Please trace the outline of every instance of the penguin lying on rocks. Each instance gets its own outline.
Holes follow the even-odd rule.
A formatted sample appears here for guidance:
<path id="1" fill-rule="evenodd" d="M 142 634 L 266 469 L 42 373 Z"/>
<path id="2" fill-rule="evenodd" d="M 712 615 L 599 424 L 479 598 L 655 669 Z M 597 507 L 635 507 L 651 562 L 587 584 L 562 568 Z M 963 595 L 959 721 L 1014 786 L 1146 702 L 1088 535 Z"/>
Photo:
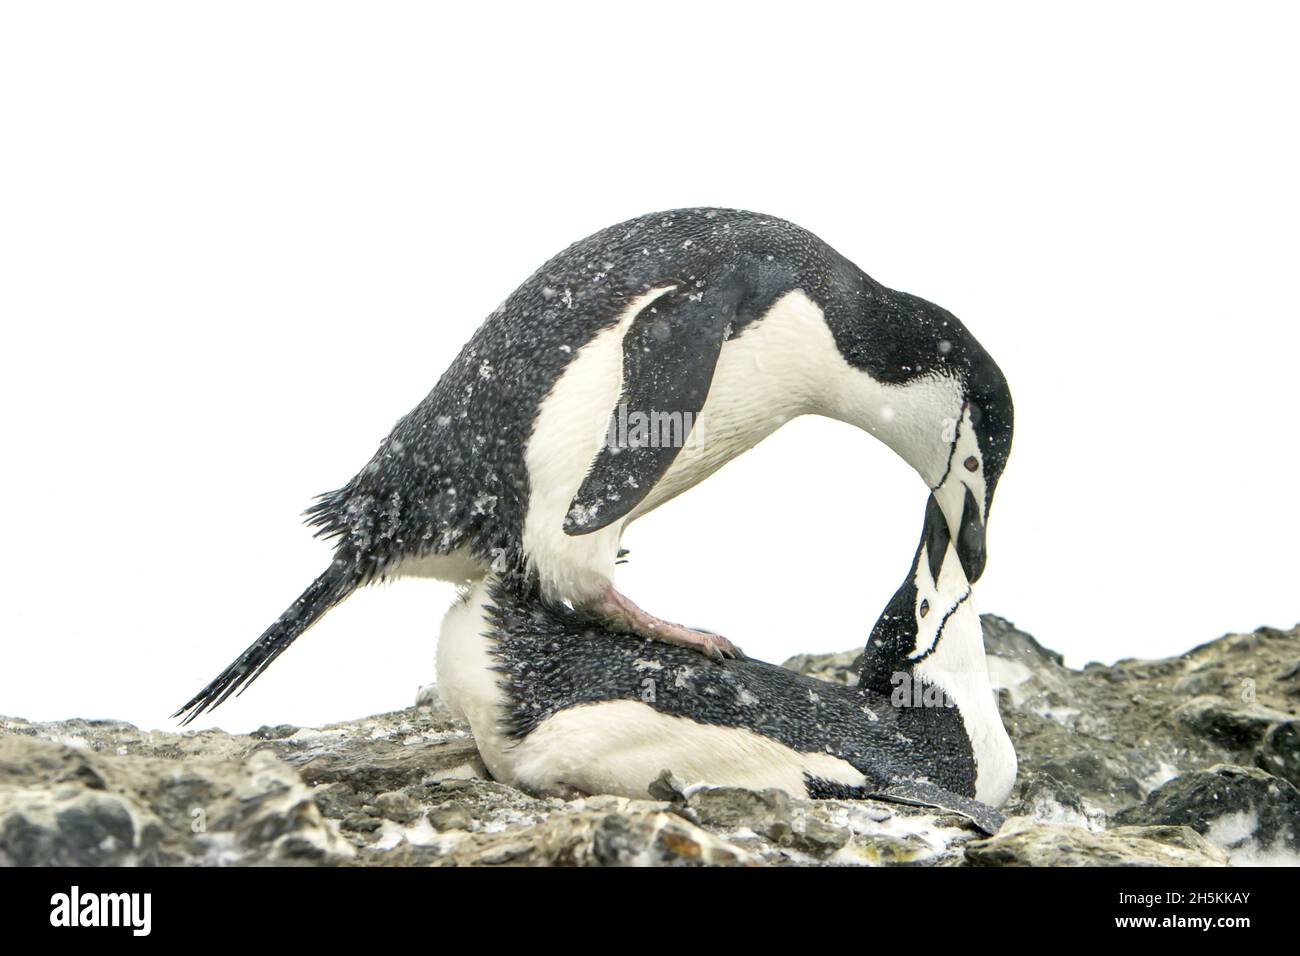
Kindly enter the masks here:
<path id="1" fill-rule="evenodd" d="M 932 490 L 952 534 L 966 541 L 963 561 L 982 562 L 982 521 L 1007 454 L 1012 409 L 998 366 L 952 314 L 922 299 L 883 287 L 808 231 L 771 216 L 726 209 L 687 209 L 649 215 L 610 227 L 574 244 L 541 267 L 486 320 L 428 396 L 398 423 L 360 473 L 309 509 L 309 522 L 336 545 L 332 563 L 261 637 L 177 712 L 189 721 L 248 685 L 316 620 L 362 585 L 403 574 L 474 583 L 490 573 L 553 609 L 569 607 L 604 629 L 683 646 L 717 659 L 739 654 L 724 637 L 666 621 L 644 611 L 615 588 L 612 578 L 625 525 L 689 488 L 792 418 L 814 413 L 850 422 L 876 436 L 908 462 Z M 965 495 L 944 481 L 954 470 L 968 473 Z M 958 452 L 958 431 L 970 440 Z"/>
<path id="2" fill-rule="evenodd" d="M 685 648 L 626 636 L 561 607 L 524 595 L 496 575 L 482 580 L 446 616 L 438 642 L 438 690 L 453 713 L 468 722 L 487 768 L 498 779 L 531 791 L 556 794 L 609 793 L 645 799 L 664 770 L 688 783 L 778 789 L 798 797 L 872 797 L 951 810 L 993 833 L 1002 821 L 994 808 L 1008 797 L 1016 775 L 1016 755 L 1000 717 L 987 675 L 980 622 L 971 597 L 971 582 L 936 497 L 929 498 L 924 533 L 907 578 L 875 625 L 860 661 L 857 686 L 831 684 L 753 659 L 713 661 Z"/>

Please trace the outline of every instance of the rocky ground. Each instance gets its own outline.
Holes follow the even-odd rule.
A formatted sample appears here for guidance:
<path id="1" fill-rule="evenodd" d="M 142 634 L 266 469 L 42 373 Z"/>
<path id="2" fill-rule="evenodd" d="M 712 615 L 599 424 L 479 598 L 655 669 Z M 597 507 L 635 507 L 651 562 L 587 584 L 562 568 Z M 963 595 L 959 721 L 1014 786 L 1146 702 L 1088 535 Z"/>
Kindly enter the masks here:
<path id="1" fill-rule="evenodd" d="M 985 616 L 985 639 L 1005 721 L 1019 753 L 1021 773 L 1001 831 L 987 838 L 957 816 L 875 801 L 802 801 L 774 791 L 686 789 L 665 776 L 652 800 L 539 798 L 487 779 L 471 738 L 426 692 L 412 709 L 320 728 L 268 727 L 249 735 L 150 732 L 112 721 L 38 723 L 0 717 L 0 864 L 58 864 L 659 865 L 1199 865 L 1300 864 L 1300 629 L 1225 636 L 1174 658 L 1067 669 L 1058 656 L 998 617 Z M 825 679 L 846 681 L 855 654 L 796 657 L 786 665 Z"/>

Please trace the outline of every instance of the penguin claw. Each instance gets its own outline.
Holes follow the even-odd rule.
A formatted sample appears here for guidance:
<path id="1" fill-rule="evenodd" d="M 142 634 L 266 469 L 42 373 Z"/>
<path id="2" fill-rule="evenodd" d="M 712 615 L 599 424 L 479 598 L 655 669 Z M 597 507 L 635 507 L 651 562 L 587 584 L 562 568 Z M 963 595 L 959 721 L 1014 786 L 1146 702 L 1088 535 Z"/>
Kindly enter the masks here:
<path id="1" fill-rule="evenodd" d="M 700 651 L 715 660 L 747 660 L 748 658 L 740 648 L 725 638 L 713 632 L 702 629 L 684 629 L 694 634 L 700 635 L 702 639 L 699 645 L 687 643 L 682 645 L 688 647 L 697 646 Z"/>
<path id="2" fill-rule="evenodd" d="M 660 626 L 636 631 L 640 636 L 694 650 L 715 661 L 747 659 L 743 651 L 727 639 L 713 632 L 693 629 L 678 625 L 661 622 Z"/>

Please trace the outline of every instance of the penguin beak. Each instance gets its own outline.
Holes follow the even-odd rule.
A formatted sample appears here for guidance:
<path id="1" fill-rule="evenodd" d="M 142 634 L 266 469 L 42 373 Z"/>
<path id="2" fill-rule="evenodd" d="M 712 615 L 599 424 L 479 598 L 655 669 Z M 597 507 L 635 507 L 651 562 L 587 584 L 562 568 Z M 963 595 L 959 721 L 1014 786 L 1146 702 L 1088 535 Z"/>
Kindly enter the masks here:
<path id="1" fill-rule="evenodd" d="M 968 583 L 974 584 L 983 573 L 986 560 L 986 535 L 979 504 L 971 490 L 962 483 L 963 494 L 932 494 L 927 509 L 926 524 L 927 552 L 930 557 L 932 577 L 937 582 L 947 546 L 953 546 Z M 955 537 L 949 530 L 956 528 Z"/>
<path id="2" fill-rule="evenodd" d="M 956 544 L 958 557 L 968 582 L 972 584 L 978 580 L 983 572 L 986 560 L 986 544 L 985 527 L 981 517 L 979 505 L 970 489 L 966 487 Z"/>

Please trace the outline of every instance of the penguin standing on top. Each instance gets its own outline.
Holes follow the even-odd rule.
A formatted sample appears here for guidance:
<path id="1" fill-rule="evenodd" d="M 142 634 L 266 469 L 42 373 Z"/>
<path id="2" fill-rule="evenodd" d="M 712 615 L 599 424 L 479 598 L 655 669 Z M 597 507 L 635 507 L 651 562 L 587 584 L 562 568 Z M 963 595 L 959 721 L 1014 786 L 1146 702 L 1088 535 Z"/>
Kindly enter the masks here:
<path id="1" fill-rule="evenodd" d="M 657 213 L 612 226 L 570 246 L 539 269 L 484 322 L 425 400 L 399 421 L 367 465 L 342 488 L 319 497 L 308 521 L 336 545 L 333 562 L 261 637 L 179 711 L 188 721 L 246 686 L 321 616 L 361 586 L 383 578 L 422 575 L 467 584 L 491 572 L 551 606 L 567 606 L 610 629 L 697 650 L 716 660 L 740 653 L 723 636 L 678 625 L 645 612 L 615 588 L 613 578 L 623 527 L 697 483 L 794 417 L 814 413 L 852 423 L 878 437 L 912 466 L 931 489 L 974 582 L 982 568 L 986 512 L 1009 449 L 1010 395 L 995 363 L 954 315 L 922 299 L 883 287 L 811 233 L 785 221 L 751 212 L 705 208 Z M 964 497 L 944 482 L 954 468 L 968 471 Z M 956 436 L 964 428 L 974 441 L 973 453 L 958 455 Z"/>

